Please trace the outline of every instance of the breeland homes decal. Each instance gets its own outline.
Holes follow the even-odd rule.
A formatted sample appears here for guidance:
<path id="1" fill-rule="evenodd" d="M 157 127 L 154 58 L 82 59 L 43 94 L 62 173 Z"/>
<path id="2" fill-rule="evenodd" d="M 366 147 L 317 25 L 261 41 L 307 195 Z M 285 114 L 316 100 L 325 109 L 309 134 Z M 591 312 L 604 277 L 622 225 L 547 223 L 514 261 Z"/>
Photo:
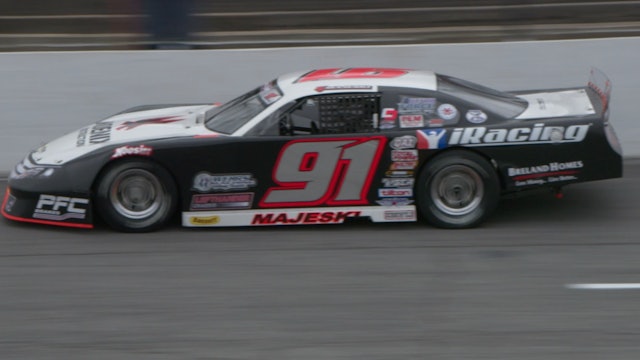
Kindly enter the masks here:
<path id="1" fill-rule="evenodd" d="M 543 185 L 547 183 L 576 180 L 576 176 L 584 166 L 583 161 L 572 161 L 568 162 L 553 162 L 546 164 L 526 167 L 512 168 L 507 168 L 507 175 L 514 180 L 516 186 L 537 185 Z"/>

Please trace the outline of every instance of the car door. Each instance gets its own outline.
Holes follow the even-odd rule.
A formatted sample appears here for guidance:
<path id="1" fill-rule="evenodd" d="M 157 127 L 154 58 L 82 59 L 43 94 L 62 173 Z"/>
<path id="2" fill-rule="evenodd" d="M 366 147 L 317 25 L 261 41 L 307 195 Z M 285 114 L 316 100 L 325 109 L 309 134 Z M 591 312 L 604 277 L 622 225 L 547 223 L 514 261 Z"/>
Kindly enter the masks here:
<path id="1" fill-rule="evenodd" d="M 270 165 L 270 171 L 258 174 L 261 185 L 255 207 L 264 209 L 287 208 L 361 206 L 370 204 L 374 200 L 370 193 L 386 148 L 387 138 L 379 133 L 379 93 L 340 93 L 308 96 L 285 105 L 253 129 L 246 136 L 256 138 L 264 149 L 278 149 L 277 153 L 264 152 L 263 162 Z"/>

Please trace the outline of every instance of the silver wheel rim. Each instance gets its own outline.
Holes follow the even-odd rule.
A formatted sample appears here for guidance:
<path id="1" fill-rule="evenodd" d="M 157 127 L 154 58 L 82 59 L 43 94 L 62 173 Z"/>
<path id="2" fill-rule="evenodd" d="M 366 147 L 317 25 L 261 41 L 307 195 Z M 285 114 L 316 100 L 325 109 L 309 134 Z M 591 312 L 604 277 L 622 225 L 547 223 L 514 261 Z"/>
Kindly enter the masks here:
<path id="1" fill-rule="evenodd" d="M 430 189 L 431 197 L 436 207 L 445 214 L 453 216 L 462 216 L 470 213 L 477 209 L 482 200 L 484 193 L 483 182 L 480 176 L 472 169 L 467 166 L 461 165 L 451 165 L 437 172 L 434 176 Z"/>
<path id="2" fill-rule="evenodd" d="M 112 184 L 110 194 L 110 201 L 116 212 L 130 219 L 144 219 L 150 217 L 160 209 L 165 200 L 165 197 L 162 185 L 156 176 L 148 171 L 140 169 L 130 169 L 124 171 L 117 175 Z"/>

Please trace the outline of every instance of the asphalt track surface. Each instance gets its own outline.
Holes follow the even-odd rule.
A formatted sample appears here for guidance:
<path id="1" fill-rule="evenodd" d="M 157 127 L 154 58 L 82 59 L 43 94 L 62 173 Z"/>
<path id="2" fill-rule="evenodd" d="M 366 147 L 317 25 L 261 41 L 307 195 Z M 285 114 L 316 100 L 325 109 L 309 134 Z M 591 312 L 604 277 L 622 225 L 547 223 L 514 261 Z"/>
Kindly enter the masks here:
<path id="1" fill-rule="evenodd" d="M 307 227 L 195 230 L 173 227 L 161 232 L 137 235 L 115 233 L 103 227 L 90 231 L 54 228 L 0 221 L 0 359 L 20 359 L 380 359 L 637 359 L 640 348 L 640 290 L 584 290 L 567 288 L 568 283 L 640 283 L 640 191 L 640 160 L 627 160 L 624 178 L 567 187 L 562 201 L 546 193 L 524 198 L 503 200 L 496 215 L 482 228 L 458 231 L 440 230 L 417 224 L 355 224 Z"/>

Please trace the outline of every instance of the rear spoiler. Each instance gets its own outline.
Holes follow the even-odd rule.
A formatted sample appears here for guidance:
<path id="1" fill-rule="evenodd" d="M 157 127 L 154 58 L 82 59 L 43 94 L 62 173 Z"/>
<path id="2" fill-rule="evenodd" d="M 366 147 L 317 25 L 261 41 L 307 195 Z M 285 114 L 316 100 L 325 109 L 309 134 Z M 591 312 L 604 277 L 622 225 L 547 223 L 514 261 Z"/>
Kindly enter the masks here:
<path id="1" fill-rule="evenodd" d="M 596 68 L 591 68 L 590 75 L 588 83 L 588 87 L 594 90 L 599 96 L 601 100 L 602 104 L 603 112 L 608 108 L 611 92 L 612 87 L 611 82 L 605 74 L 600 70 Z"/>

